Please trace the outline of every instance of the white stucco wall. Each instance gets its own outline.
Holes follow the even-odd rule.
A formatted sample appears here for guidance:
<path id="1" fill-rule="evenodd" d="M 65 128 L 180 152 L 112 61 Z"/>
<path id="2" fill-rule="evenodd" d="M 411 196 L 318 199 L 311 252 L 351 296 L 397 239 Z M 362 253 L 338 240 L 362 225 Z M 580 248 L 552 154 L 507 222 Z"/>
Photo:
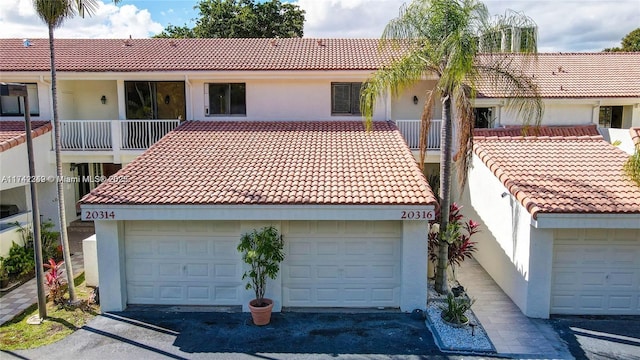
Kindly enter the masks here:
<path id="1" fill-rule="evenodd" d="M 339 77 L 332 79 L 328 76 L 324 78 L 290 78 L 248 79 L 241 77 L 219 79 L 212 75 L 209 79 L 191 79 L 192 95 L 193 119 L 197 120 L 220 121 L 228 120 L 281 121 L 332 121 L 349 120 L 362 121 L 362 116 L 331 116 L 331 82 L 364 82 L 367 76 Z M 225 83 L 239 82 L 246 84 L 246 116 L 205 116 L 205 83 Z M 382 97 L 377 104 L 374 120 L 386 120 L 386 100 Z"/>
<path id="2" fill-rule="evenodd" d="M 482 162 L 478 157 L 474 155 L 472 168 L 469 174 L 468 185 L 460 202 L 464 206 L 462 211 L 465 216 L 481 223 L 481 231 L 474 238 L 477 242 L 478 251 L 474 256 L 477 260 L 526 316 L 545 318 L 549 315 L 551 264 L 553 248 L 553 231 L 548 229 L 536 229 L 531 226 L 531 216 Z"/>
<path id="3" fill-rule="evenodd" d="M 559 103 L 551 101 L 545 101 L 545 106 L 543 118 L 541 122 L 542 125 L 564 126 L 569 125 L 584 125 L 594 123 L 593 104 L 581 103 L 577 101 L 574 103 Z M 502 108 L 499 119 L 495 122 L 503 126 L 522 125 L 522 117 L 518 115 L 516 111 L 512 109 Z M 597 123 L 597 117 L 594 122 Z"/>
<path id="4" fill-rule="evenodd" d="M 19 192 L 27 195 L 24 199 L 13 199 L 13 192 L 3 193 L 2 204 L 8 204 L 17 203 L 22 211 L 31 210 L 29 182 L 17 182 L 11 177 L 29 177 L 27 147 L 25 142 L 0 153 L 0 175 L 8 181 L 0 181 L 0 190 L 4 191 L 8 189 L 25 188 Z M 46 133 L 33 139 L 35 170 L 35 175 L 41 178 L 51 177 L 55 176 L 55 165 L 49 160 L 51 145 L 51 133 Z M 57 224 L 57 199 L 55 181 L 36 182 L 40 212 L 44 221 L 51 219 Z"/>
<path id="5" fill-rule="evenodd" d="M 62 80 L 58 82 L 59 96 L 59 113 L 61 119 L 70 120 L 103 120 L 118 119 L 118 101 L 117 84 L 115 80 Z M 101 98 L 103 95 L 107 98 L 106 104 L 101 104 Z"/>
<path id="6" fill-rule="evenodd" d="M 406 89 L 399 95 L 391 98 L 391 119 L 396 120 L 420 120 L 426 99 L 427 91 L 434 89 L 436 82 L 435 80 L 423 80 Z M 432 114 L 433 119 L 442 119 L 442 103 L 438 97 L 434 102 L 434 106 Z M 414 104 L 413 99 L 415 95 L 418 99 L 418 105 Z"/>

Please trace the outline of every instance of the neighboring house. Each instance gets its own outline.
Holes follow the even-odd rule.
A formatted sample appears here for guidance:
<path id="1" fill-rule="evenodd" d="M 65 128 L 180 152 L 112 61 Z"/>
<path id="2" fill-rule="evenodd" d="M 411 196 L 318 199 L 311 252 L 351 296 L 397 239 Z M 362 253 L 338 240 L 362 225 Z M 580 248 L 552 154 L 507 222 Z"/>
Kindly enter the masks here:
<path id="1" fill-rule="evenodd" d="M 422 217 L 430 215 L 435 201 L 409 154 L 417 150 L 421 114 L 426 92 L 435 88 L 435 78 L 426 78 L 396 97 L 385 94 L 375 110 L 376 131 L 363 133 L 358 99 L 361 83 L 401 51 L 388 49 L 381 52 L 375 39 L 56 39 L 56 45 L 64 172 L 88 180 L 65 185 L 68 221 L 80 218 L 76 203 L 85 196 L 83 219 L 96 220 L 103 310 L 118 310 L 129 304 L 244 304 L 247 293 L 241 289 L 239 258 L 233 245 L 243 231 L 274 223 L 290 242 L 282 274 L 269 291 L 278 306 L 391 306 L 407 310 L 424 306 L 424 244 L 417 240 L 427 231 Z M 541 54 L 528 70 L 539 86 L 546 108 L 542 125 L 578 127 L 592 136 L 600 131 L 606 140 L 623 139 L 620 149 L 631 150 L 630 128 L 640 126 L 640 53 L 557 54 Z M 51 120 L 48 40 L 0 39 L 0 81 L 27 83 L 39 108 L 34 120 Z M 483 85 L 476 105 L 477 127 L 493 128 L 517 126 L 520 121 L 505 110 L 507 98 Z M 542 306 L 529 301 L 538 285 L 507 285 L 517 279 L 501 280 L 500 271 L 489 271 L 529 316 L 545 316 L 558 311 L 544 293 Z M 429 135 L 425 174 L 438 173 L 441 107 L 437 103 Z M 530 254 L 508 255 L 505 249 L 481 247 L 478 257 L 501 255 L 523 270 Z M 531 268 L 544 277 L 556 272 L 551 266 L 542 271 L 535 255 Z M 122 168 L 113 181 L 97 189 L 96 177 L 112 175 Z M 281 170 L 289 162 L 303 165 L 318 161 L 318 166 Z M 342 159 L 357 160 L 356 172 L 340 166 Z M 3 120 L 21 120 L 19 116 L 0 107 Z M 298 192 L 275 196 L 282 188 L 293 187 Z M 567 312 L 606 312 L 585 307 Z M 547 249 L 557 243 L 545 232 Z M 477 177 L 472 174 L 469 186 L 477 187 Z M 602 140 L 597 140 L 603 149 L 614 150 Z M 209 279 L 201 287 L 192 279 Z M 518 226 L 536 235 L 537 228 Z M 213 197 L 208 189 L 224 189 Z M 338 189 L 320 187 L 335 182 Z M 490 198 L 486 204 L 496 205 L 496 199 Z M 494 236 L 492 227 L 483 234 Z M 206 251 L 208 261 L 198 256 Z M 498 253 L 486 255 L 485 248 Z"/>
<path id="2" fill-rule="evenodd" d="M 545 110 L 541 125 L 564 126 L 595 124 L 605 139 L 612 143 L 619 139 L 621 149 L 629 153 L 633 153 L 633 144 L 629 135 L 629 128 L 640 127 L 640 80 L 640 53 L 606 53 L 543 53 L 538 55 L 536 60 L 529 63 L 523 72 L 531 75 L 543 97 Z M 475 102 L 477 119 L 476 127 L 488 128 L 523 125 L 514 112 L 506 111 L 504 95 L 492 89 L 490 84 L 480 84 L 480 91 Z M 520 58 L 516 55 L 512 55 L 517 63 Z"/>
<path id="3" fill-rule="evenodd" d="M 35 180 L 39 199 L 48 199 L 55 198 L 56 189 L 55 182 L 55 167 L 48 161 L 47 156 L 51 148 L 51 139 L 48 135 L 51 130 L 51 123 L 43 121 L 32 121 L 32 131 L 34 154 L 39 157 L 35 162 L 36 178 L 31 178 L 29 172 L 27 153 L 25 121 L 0 121 L 0 256 L 7 256 L 13 242 L 22 245 L 22 239 L 15 225 L 16 221 L 22 226 L 32 226 L 30 181 Z M 49 201 L 39 201 L 41 217 L 45 220 L 57 218 L 56 204 Z M 14 96 L 15 103 L 19 104 L 19 98 Z M 3 104 L 8 105 L 10 101 L 6 99 Z"/>
<path id="4" fill-rule="evenodd" d="M 491 129 L 476 129 L 474 141 L 474 158 L 463 200 L 465 215 L 479 219 L 484 226 L 476 236 L 478 251 L 475 257 L 479 262 L 527 316 L 545 318 L 552 314 L 611 314 L 640 315 L 640 188 L 623 176 L 621 169 L 628 155 L 605 141 L 594 125 L 578 127 L 544 127 L 528 130 L 527 136 L 523 136 L 523 128 Z"/>

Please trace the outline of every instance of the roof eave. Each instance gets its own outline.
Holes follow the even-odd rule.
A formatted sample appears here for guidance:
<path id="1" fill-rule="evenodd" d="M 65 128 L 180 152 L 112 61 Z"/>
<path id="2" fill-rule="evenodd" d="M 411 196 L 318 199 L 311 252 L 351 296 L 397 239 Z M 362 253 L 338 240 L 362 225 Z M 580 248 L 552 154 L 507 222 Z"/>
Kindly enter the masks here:
<path id="1" fill-rule="evenodd" d="M 640 222 L 640 213 L 543 213 L 537 212 L 535 218 L 532 217 L 531 225 L 536 228 L 545 229 L 585 228 L 616 229 L 637 229 Z"/>

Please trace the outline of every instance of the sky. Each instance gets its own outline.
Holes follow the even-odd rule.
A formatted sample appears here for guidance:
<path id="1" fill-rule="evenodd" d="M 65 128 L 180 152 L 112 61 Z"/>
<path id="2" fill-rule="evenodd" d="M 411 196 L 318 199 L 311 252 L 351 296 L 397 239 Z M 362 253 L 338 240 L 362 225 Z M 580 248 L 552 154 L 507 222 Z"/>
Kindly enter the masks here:
<path id="1" fill-rule="evenodd" d="M 537 23 L 539 35 L 539 52 L 600 51 L 605 48 L 619 46 L 622 38 L 640 25 L 640 0 L 484 0 L 492 15 L 503 14 L 508 9 L 525 13 Z M 70 19 L 57 29 L 54 35 L 61 38 L 146 38 L 160 32 L 169 24 L 180 26 L 186 24 L 191 26 L 198 14 L 194 7 L 199 0 L 121 0 L 116 7 L 110 0 L 96 0 L 100 7 L 92 17 Z M 398 14 L 398 10 L 405 1 L 401 0 L 296 0 L 297 4 L 307 12 L 303 36 L 313 38 L 334 38 L 338 37 L 361 38 L 379 38 L 387 22 Z M 47 38 L 47 28 L 36 15 L 32 6 L 32 0 L 0 0 L 0 38 Z"/>

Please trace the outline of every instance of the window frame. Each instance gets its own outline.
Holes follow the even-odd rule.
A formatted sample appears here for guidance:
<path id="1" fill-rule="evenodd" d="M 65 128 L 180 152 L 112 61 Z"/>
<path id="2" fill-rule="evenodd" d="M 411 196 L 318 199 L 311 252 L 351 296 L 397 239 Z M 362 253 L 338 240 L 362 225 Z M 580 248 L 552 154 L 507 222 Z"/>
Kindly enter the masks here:
<path id="1" fill-rule="evenodd" d="M 27 86 L 27 90 L 29 99 L 30 111 L 30 116 L 40 116 L 40 109 L 38 87 L 38 83 L 22 83 Z M 22 97 L 11 97 L 7 96 L 7 98 L 16 98 L 18 105 L 18 113 L 10 112 L 5 112 L 2 106 L 2 102 L 1 98 L 3 98 L 6 96 L 0 96 L 0 116 L 4 117 L 21 116 L 25 116 L 24 107 L 24 101 Z M 32 91 L 30 93 L 29 88 L 31 87 Z"/>
<path id="2" fill-rule="evenodd" d="M 182 81 L 163 80 L 159 81 L 151 80 L 124 80 L 125 104 L 125 118 L 128 120 L 171 120 L 181 118 L 179 117 L 186 118 L 187 97 L 186 96 L 186 83 Z M 159 112 L 159 102 L 165 100 L 158 98 L 159 91 L 158 88 L 158 84 L 179 84 L 182 88 L 182 99 L 180 99 L 183 103 L 180 110 L 181 114 L 176 117 L 160 117 Z M 134 117 L 129 105 L 130 101 L 128 88 L 128 84 L 134 84 L 137 83 L 147 83 L 149 86 L 149 96 L 150 104 L 149 109 L 151 117 Z M 173 99 L 173 103 L 175 104 L 176 99 Z"/>
<path id="3" fill-rule="evenodd" d="M 473 107 L 474 115 L 474 128 L 478 129 L 482 129 L 485 128 L 490 129 L 495 127 L 496 117 L 496 111 L 495 107 L 489 106 L 475 106 Z M 478 113 L 484 110 L 489 114 L 489 116 L 486 120 L 487 122 L 487 126 L 485 127 L 478 127 L 478 120 L 477 113 Z"/>
<path id="4" fill-rule="evenodd" d="M 245 82 L 206 82 L 204 87 L 205 93 L 205 117 L 247 117 L 247 86 Z M 211 113 L 211 86 L 226 86 L 225 96 L 227 96 L 225 103 L 226 110 L 225 113 Z M 243 106 L 244 112 L 234 113 L 233 110 L 233 105 L 234 99 L 232 96 L 234 92 L 232 88 L 234 86 L 241 86 L 243 90 L 243 99 L 244 97 Z"/>
<path id="5" fill-rule="evenodd" d="M 331 116 L 361 116 L 362 112 L 360 108 L 360 99 L 362 84 L 362 82 L 331 82 Z M 346 86 L 350 87 L 348 92 L 349 96 L 348 102 L 349 104 L 349 110 L 345 112 L 341 111 L 336 111 L 336 87 L 342 87 Z M 354 108 L 356 109 L 354 112 Z"/>

